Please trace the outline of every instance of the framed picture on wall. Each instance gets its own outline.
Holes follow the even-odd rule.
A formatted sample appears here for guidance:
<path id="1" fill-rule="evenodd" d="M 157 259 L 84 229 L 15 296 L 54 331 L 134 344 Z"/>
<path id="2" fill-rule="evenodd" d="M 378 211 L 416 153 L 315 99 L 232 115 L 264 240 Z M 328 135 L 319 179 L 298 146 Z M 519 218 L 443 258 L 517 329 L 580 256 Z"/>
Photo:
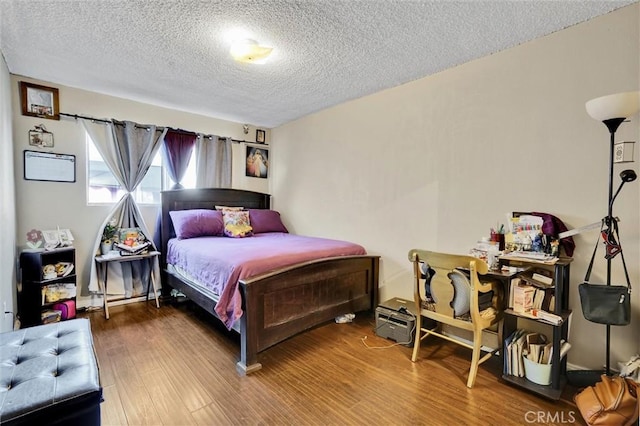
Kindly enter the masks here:
<path id="1" fill-rule="evenodd" d="M 20 81 L 20 91 L 22 111 L 23 115 L 49 119 L 60 120 L 59 111 L 59 102 L 58 89 Z"/>
<path id="2" fill-rule="evenodd" d="M 245 175 L 250 177 L 263 178 L 267 178 L 269 166 L 268 157 L 268 149 L 246 145 L 246 166 Z"/>
<path id="3" fill-rule="evenodd" d="M 256 132 L 256 142 L 259 143 L 264 144 L 266 140 L 266 134 L 265 130 L 257 129 Z"/>

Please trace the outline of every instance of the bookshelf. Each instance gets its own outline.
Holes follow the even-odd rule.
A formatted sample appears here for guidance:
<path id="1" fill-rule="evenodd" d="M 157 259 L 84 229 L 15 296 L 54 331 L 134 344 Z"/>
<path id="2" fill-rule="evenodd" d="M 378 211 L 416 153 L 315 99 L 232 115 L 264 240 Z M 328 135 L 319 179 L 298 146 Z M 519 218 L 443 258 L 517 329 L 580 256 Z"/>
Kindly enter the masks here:
<path id="1" fill-rule="evenodd" d="M 561 257 L 555 264 L 542 264 L 524 260 L 500 259 L 510 266 L 520 266 L 548 270 L 553 278 L 553 284 L 546 287 L 548 291 L 553 291 L 555 298 L 555 306 L 552 312 L 562 318 L 562 322 L 556 325 L 516 312 L 512 309 L 506 309 L 504 313 L 503 334 L 504 338 L 510 336 L 518 327 L 518 323 L 525 323 L 522 328 L 526 328 L 527 321 L 533 321 L 551 329 L 553 348 L 551 367 L 551 385 L 541 385 L 534 383 L 523 377 L 519 377 L 503 373 L 502 378 L 507 383 L 520 387 L 549 399 L 559 400 L 566 382 L 566 356 L 561 359 L 560 354 L 561 340 L 568 341 L 571 311 L 569 309 L 569 297 L 570 265 L 573 259 Z M 507 349 L 503 340 L 501 353 L 504 361 L 504 355 Z M 505 287 L 510 289 L 510 283 Z"/>
<path id="2" fill-rule="evenodd" d="M 18 288 L 18 314 L 22 327 L 26 327 L 73 318 L 74 314 L 65 319 L 61 314 L 53 315 L 59 303 L 72 302 L 75 312 L 76 289 L 75 250 L 72 246 L 48 251 L 42 250 L 23 250 L 20 255 L 21 282 Z"/>

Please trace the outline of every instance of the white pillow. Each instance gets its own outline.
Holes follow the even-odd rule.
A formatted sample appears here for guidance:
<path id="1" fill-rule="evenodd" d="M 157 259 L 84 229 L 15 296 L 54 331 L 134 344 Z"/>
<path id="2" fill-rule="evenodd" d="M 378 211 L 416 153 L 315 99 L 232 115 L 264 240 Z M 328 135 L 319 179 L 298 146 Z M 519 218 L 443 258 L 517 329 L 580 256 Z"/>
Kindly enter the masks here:
<path id="1" fill-rule="evenodd" d="M 447 274 L 454 288 L 454 296 L 452 302 L 450 304 L 454 311 L 454 316 L 457 317 L 465 314 L 470 311 L 470 284 L 466 275 L 459 271 L 455 270 Z"/>

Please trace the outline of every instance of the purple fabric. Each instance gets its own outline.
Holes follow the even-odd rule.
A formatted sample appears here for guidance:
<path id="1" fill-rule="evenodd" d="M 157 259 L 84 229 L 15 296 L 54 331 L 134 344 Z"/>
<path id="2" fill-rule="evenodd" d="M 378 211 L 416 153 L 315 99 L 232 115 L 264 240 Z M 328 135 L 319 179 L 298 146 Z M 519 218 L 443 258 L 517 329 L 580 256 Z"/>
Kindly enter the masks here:
<path id="1" fill-rule="evenodd" d="M 242 316 L 241 297 L 239 290 L 239 280 L 311 260 L 331 257 L 367 254 L 362 246 L 344 241 L 301 236 L 276 232 L 255 235 L 247 238 L 204 237 L 185 240 L 173 239 L 169 241 L 167 252 L 167 262 L 180 267 L 219 296 L 219 300 L 215 308 L 216 313 L 229 329 Z"/>
<path id="2" fill-rule="evenodd" d="M 263 209 L 249 209 L 250 223 L 254 234 L 273 232 L 289 233 L 287 229 L 282 222 L 279 212 L 273 210 Z"/>
<path id="3" fill-rule="evenodd" d="M 172 129 L 168 129 L 162 144 L 163 163 L 170 177 L 175 183 L 171 189 L 180 189 L 184 187 L 180 183 L 188 167 L 192 152 L 196 142 L 197 136 L 195 133 Z M 162 230 L 161 217 L 162 213 L 159 209 L 157 216 L 153 241 L 157 247 L 161 247 L 161 236 Z"/>
<path id="4" fill-rule="evenodd" d="M 538 212 L 532 212 L 531 215 L 542 217 L 543 219 L 542 233 L 557 237 L 559 233 L 564 232 L 568 230 L 562 220 L 551 214 Z M 560 243 L 564 250 L 567 256 L 572 257 L 575 249 L 575 243 L 572 237 L 568 237 L 560 240 Z"/>
<path id="5" fill-rule="evenodd" d="M 192 151 L 195 145 L 197 137 L 195 133 L 178 130 L 169 129 L 166 134 L 164 139 L 163 148 L 164 163 L 167 168 L 170 177 L 175 183 L 173 189 L 183 188 L 180 183 L 187 169 L 191 156 Z"/>
<path id="6" fill-rule="evenodd" d="M 170 211 L 169 214 L 172 220 L 177 239 L 186 239 L 205 236 L 219 236 L 223 235 L 223 223 L 222 214 L 220 211 L 204 209 L 193 209 L 187 210 Z"/>

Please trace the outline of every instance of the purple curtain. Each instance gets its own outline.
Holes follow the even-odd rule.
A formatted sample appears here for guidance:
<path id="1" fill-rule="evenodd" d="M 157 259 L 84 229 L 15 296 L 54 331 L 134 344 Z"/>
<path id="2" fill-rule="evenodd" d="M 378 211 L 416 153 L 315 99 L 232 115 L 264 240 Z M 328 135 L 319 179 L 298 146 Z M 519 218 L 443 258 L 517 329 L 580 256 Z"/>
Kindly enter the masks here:
<path id="1" fill-rule="evenodd" d="M 180 183 L 187 169 L 191 155 L 195 145 L 197 137 L 196 133 L 172 129 L 168 129 L 164 138 L 164 142 L 162 145 L 163 161 L 171 179 L 175 182 L 172 189 L 180 189 L 184 187 Z M 161 216 L 162 212 L 160 207 L 157 216 L 155 230 L 153 239 L 158 250 L 162 250 L 161 245 Z"/>
<path id="2" fill-rule="evenodd" d="M 178 130 L 169 129 L 164 139 L 164 144 L 162 145 L 163 159 L 168 171 L 170 177 L 175 183 L 172 189 L 178 189 L 182 188 L 181 181 L 187 168 L 197 137 L 195 133 Z"/>

